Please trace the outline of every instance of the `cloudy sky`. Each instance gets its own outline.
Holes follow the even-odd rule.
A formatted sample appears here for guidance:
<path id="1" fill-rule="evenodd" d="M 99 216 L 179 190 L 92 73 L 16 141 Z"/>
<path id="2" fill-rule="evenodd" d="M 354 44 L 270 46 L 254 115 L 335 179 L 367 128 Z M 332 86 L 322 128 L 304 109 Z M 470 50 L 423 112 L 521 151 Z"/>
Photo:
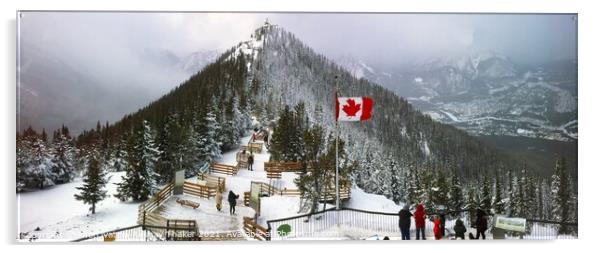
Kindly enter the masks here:
<path id="1" fill-rule="evenodd" d="M 248 38 L 251 32 L 267 18 L 271 21 L 290 30 L 315 49 L 328 55 L 351 54 L 374 61 L 400 62 L 435 57 L 441 54 L 455 53 L 470 47 L 492 49 L 519 61 L 542 61 L 553 59 L 574 58 L 576 43 L 576 23 L 572 15 L 542 15 L 440 14 L 345 14 L 237 13 L 233 14 L 223 13 L 25 13 L 21 23 L 22 40 L 60 52 L 64 57 L 84 58 L 96 64 L 106 62 L 103 58 L 117 59 L 126 66 L 134 54 L 143 48 L 165 48 L 181 55 L 200 49 L 217 49 L 222 50 Z"/>
<path id="2" fill-rule="evenodd" d="M 35 47 L 37 51 L 56 59 L 91 77 L 97 84 L 109 89 L 127 86 L 137 95 L 138 100 L 118 101 L 123 97 L 108 97 L 103 99 L 125 104 L 110 115 L 95 115 L 103 120 L 116 121 L 118 116 L 136 109 L 161 95 L 178 84 L 185 76 L 168 74 L 148 67 L 145 63 L 144 52 L 156 50 L 168 50 L 181 58 L 200 49 L 222 51 L 248 39 L 253 30 L 264 22 L 266 18 L 292 32 L 311 47 L 329 57 L 349 55 L 372 64 L 398 66 L 466 53 L 471 50 L 493 50 L 508 57 L 516 62 L 535 63 L 561 59 L 574 59 L 576 55 L 576 18 L 572 15 L 414 14 L 257 13 L 170 13 L 44 12 L 24 12 L 20 20 L 20 41 L 22 50 Z"/>

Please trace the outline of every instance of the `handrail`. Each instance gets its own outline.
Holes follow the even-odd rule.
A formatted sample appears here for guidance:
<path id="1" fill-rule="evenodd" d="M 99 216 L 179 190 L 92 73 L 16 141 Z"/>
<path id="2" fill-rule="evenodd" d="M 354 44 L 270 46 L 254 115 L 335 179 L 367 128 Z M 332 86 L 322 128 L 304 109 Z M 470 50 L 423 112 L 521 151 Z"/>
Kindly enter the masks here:
<path id="1" fill-rule="evenodd" d="M 266 221 L 269 230 L 270 228 L 270 223 L 274 223 L 279 222 L 301 218 L 324 213 L 332 211 L 350 211 L 363 213 L 370 214 L 392 216 L 397 216 L 399 213 L 390 213 L 374 211 L 364 210 L 346 207 L 343 207 L 338 210 L 334 208 L 331 208 L 312 213 L 304 214 L 283 218 L 270 220 Z M 565 222 L 545 220 L 531 219 L 527 219 L 528 222 L 535 222 L 553 224 L 573 226 L 578 226 L 578 223 L 574 222 Z M 472 209 L 461 209 L 459 210 L 454 210 L 442 212 L 436 212 L 424 213 L 427 215 L 435 215 L 443 213 L 446 215 L 454 213 L 461 213 L 468 212 Z"/>

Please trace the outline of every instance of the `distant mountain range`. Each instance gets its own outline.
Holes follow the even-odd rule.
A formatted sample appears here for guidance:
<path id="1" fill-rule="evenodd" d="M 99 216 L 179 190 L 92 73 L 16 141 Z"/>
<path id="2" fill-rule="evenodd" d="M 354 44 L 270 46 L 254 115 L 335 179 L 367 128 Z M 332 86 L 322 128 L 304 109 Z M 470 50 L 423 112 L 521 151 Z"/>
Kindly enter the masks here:
<path id="1" fill-rule="evenodd" d="M 130 78 L 121 79 L 122 83 L 116 84 L 97 74 L 94 69 L 88 69 L 63 61 L 60 56 L 53 55 L 31 44 L 25 44 L 21 46 L 20 72 L 20 84 L 18 94 L 19 117 L 20 125 L 18 130 L 23 130 L 30 125 L 39 130 L 44 129 L 49 132 L 58 128 L 63 124 L 67 125 L 75 133 L 94 127 L 97 120 L 113 122 L 118 120 L 125 114 L 141 107 L 162 95 L 182 82 L 191 75 L 199 71 L 205 66 L 217 58 L 217 50 L 198 50 L 183 57 L 179 57 L 171 51 L 162 49 L 144 49 L 137 54 L 141 70 L 154 74 L 155 76 L 140 78 L 142 73 L 132 73 Z"/>
<path id="2" fill-rule="evenodd" d="M 564 141 L 577 141 L 577 68 L 576 61 L 562 61 L 543 64 L 536 66 L 523 66 L 513 63 L 509 58 L 492 51 L 466 53 L 460 56 L 438 59 L 399 68 L 381 68 L 371 65 L 360 59 L 348 56 L 336 59 L 337 63 L 347 69 L 357 77 L 376 82 L 404 97 L 422 111 L 438 121 L 451 124 L 466 130 L 473 135 L 488 135 L 519 136 Z"/>

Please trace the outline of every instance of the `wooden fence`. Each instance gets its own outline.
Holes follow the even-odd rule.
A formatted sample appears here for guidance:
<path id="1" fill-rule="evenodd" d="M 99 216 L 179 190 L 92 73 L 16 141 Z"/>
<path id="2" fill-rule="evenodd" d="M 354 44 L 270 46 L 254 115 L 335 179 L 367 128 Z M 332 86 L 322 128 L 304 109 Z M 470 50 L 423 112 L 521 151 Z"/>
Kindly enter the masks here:
<path id="1" fill-rule="evenodd" d="M 237 174 L 238 170 L 237 166 L 228 165 L 224 164 L 212 163 L 209 168 L 209 171 L 212 173 L 217 173 L 232 176 Z"/>
<path id="2" fill-rule="evenodd" d="M 170 197 L 172 196 L 173 192 L 173 184 L 168 184 L 162 189 L 158 192 L 150 199 L 140 205 L 138 209 L 138 224 L 145 224 L 145 218 L 149 215 L 161 205 Z"/>
<path id="3" fill-rule="evenodd" d="M 301 194 L 300 189 L 278 188 L 267 183 L 259 182 L 254 182 L 260 185 L 260 190 L 262 195 L 273 196 L 278 196 L 276 195 L 285 196 L 300 196 Z M 336 198 L 336 190 L 330 188 L 326 193 L 326 195 L 322 194 L 320 197 L 319 201 L 334 201 Z M 351 194 L 350 192 L 350 188 L 344 186 L 340 188 L 340 196 L 341 200 L 345 200 L 349 199 Z"/>
<path id="4" fill-rule="evenodd" d="M 204 186 L 199 184 L 195 184 L 190 182 L 185 182 L 183 187 L 184 193 L 184 194 L 188 194 L 193 196 L 197 196 L 201 198 L 207 198 L 215 197 L 217 190 L 218 192 L 218 187 L 216 186 Z"/>
<path id="5" fill-rule="evenodd" d="M 266 228 L 256 223 L 254 219 L 249 217 L 243 217 L 243 228 L 245 232 L 249 236 L 255 239 L 264 241 L 268 241 L 270 240 L 269 236 L 270 234 Z"/>
<path id="6" fill-rule="evenodd" d="M 268 178 L 271 179 L 280 179 L 282 176 L 282 172 L 300 172 L 303 165 L 299 162 L 290 162 L 274 161 L 272 162 L 265 162 L 264 165 L 264 169 L 266 172 Z"/>
<path id="7" fill-rule="evenodd" d="M 243 150 L 246 150 L 244 149 L 243 149 L 236 153 L 237 168 L 240 170 L 241 169 L 247 169 L 248 167 L 248 157 L 249 157 L 251 153 L 245 151 L 243 154 Z"/>
<path id="8" fill-rule="evenodd" d="M 198 175 L 198 179 L 201 180 L 207 181 L 209 187 L 210 186 L 217 187 L 217 190 L 221 192 L 225 191 L 226 179 L 222 177 L 206 174 L 208 173 L 201 173 Z"/>
<path id="9" fill-rule="evenodd" d="M 244 206 L 248 206 L 246 207 L 250 206 L 250 192 L 244 192 Z"/>
<path id="10" fill-rule="evenodd" d="M 261 153 L 263 148 L 263 143 L 261 142 L 252 142 L 250 139 L 249 142 L 246 148 L 252 152 L 255 153 Z"/>

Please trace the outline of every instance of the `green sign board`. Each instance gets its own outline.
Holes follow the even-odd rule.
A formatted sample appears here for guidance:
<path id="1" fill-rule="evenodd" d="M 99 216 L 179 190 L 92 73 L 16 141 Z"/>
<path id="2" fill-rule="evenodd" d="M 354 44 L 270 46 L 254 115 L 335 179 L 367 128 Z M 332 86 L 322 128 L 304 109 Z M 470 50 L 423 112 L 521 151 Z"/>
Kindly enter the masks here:
<path id="1" fill-rule="evenodd" d="M 494 227 L 496 228 L 503 229 L 507 231 L 511 231 L 524 233 L 526 230 L 526 219 L 524 218 L 507 217 L 501 216 L 495 216 L 494 219 Z"/>

